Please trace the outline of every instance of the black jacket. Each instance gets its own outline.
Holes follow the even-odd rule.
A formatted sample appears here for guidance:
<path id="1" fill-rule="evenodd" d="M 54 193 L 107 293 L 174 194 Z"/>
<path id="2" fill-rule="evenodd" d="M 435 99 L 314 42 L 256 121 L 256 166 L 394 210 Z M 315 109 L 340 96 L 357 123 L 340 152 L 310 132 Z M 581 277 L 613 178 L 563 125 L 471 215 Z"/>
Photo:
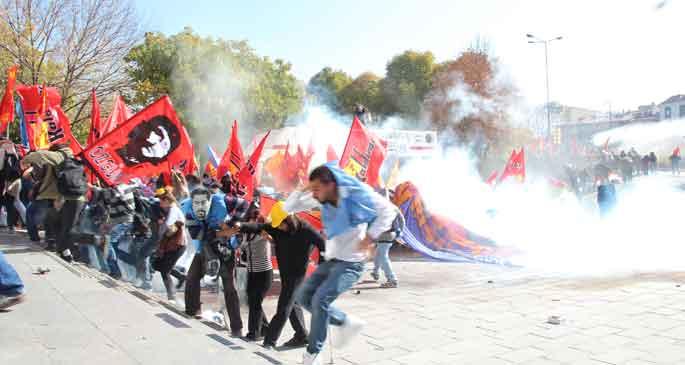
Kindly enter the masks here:
<path id="1" fill-rule="evenodd" d="M 313 247 L 317 247 L 322 254 L 325 250 L 325 241 L 321 235 L 308 223 L 298 220 L 297 225 L 294 230 L 287 232 L 274 228 L 269 224 L 243 223 L 240 230 L 241 233 L 257 233 L 261 231 L 265 231 L 273 238 L 275 245 L 275 251 L 281 275 L 289 275 L 296 276 L 305 275 L 310 256 Z"/>

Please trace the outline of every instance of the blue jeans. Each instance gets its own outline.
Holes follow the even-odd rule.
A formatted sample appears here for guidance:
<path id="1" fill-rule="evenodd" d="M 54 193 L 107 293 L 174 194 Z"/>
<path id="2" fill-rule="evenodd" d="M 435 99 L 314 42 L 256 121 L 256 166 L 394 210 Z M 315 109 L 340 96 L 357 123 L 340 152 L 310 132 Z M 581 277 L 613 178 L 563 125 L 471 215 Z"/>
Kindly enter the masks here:
<path id="1" fill-rule="evenodd" d="M 26 216 L 27 222 L 26 220 L 27 229 L 30 239 L 35 242 L 40 241 L 38 230 L 38 227 L 42 225 L 47 229 L 46 218 L 47 220 L 48 213 L 53 207 L 53 200 L 36 200 L 31 202 L 27 208 Z"/>
<path id="2" fill-rule="evenodd" d="M 332 260 L 321 263 L 310 277 L 305 281 L 296 294 L 297 301 L 300 305 L 311 313 L 311 321 L 309 339 L 308 352 L 312 354 L 320 353 L 324 345 L 327 335 L 328 324 L 341 326 L 345 321 L 347 315 L 331 304 L 340 295 L 352 287 L 362 276 L 364 269 L 364 262 L 348 262 L 336 260 Z"/>
<path id="3" fill-rule="evenodd" d="M 3 253 L 0 250 L 0 296 L 14 296 L 22 294 L 24 289 L 24 286 L 17 272 L 9 263 L 5 258 Z"/>
<path id="4" fill-rule="evenodd" d="M 376 242 L 376 253 L 374 261 L 374 269 L 373 271 L 375 275 L 378 275 L 380 270 L 382 269 L 386 277 L 389 282 L 396 282 L 397 280 L 392 268 L 389 256 L 389 251 L 393 244 L 392 242 L 388 243 L 384 242 Z"/>

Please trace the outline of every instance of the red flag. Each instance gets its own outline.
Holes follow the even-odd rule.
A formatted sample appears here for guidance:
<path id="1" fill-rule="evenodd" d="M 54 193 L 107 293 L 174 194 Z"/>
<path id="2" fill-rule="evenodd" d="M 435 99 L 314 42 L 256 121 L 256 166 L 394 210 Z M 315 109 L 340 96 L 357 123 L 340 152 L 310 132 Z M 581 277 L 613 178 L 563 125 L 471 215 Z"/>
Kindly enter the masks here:
<path id="1" fill-rule="evenodd" d="M 327 150 L 327 162 L 330 162 L 339 160 L 339 158 L 333 147 L 329 143 Z"/>
<path id="2" fill-rule="evenodd" d="M 228 146 L 223 155 L 217 170 L 217 176 L 219 179 L 224 176 L 228 171 L 232 175 L 236 175 L 242 168 L 244 164 L 244 158 L 243 151 L 238 138 L 238 128 L 237 121 L 234 121 Z"/>
<path id="3" fill-rule="evenodd" d="M 279 167 L 273 175 L 275 187 L 279 192 L 291 192 L 296 188 L 299 182 L 298 163 L 296 160 L 296 155 L 291 155 L 289 151 L 289 142 L 288 142 Z"/>
<path id="4" fill-rule="evenodd" d="M 246 187 L 246 200 L 252 200 L 253 194 L 255 187 L 255 176 L 258 164 L 266 141 L 270 133 L 269 130 L 262 139 L 259 144 L 251 154 L 249 159 L 237 175 L 237 179 L 240 184 Z"/>
<path id="5" fill-rule="evenodd" d="M 510 176 L 515 176 L 519 178 L 522 183 L 525 179 L 525 160 L 524 151 L 522 147 L 521 150 L 518 154 L 514 150 L 504 170 L 499 179 L 500 182 Z"/>
<path id="6" fill-rule="evenodd" d="M 179 120 L 171 102 L 168 96 L 164 96 L 135 115 L 91 146 L 85 151 L 83 155 L 101 179 L 110 186 L 127 182 L 136 177 L 149 177 L 167 174 L 172 170 L 180 171 L 185 174 L 189 174 L 196 170 L 194 155 L 194 149 L 186 130 Z"/>
<path id="7" fill-rule="evenodd" d="M 499 173 L 497 172 L 499 171 L 493 171 L 486 181 L 486 184 L 490 185 L 494 185 L 495 184 Z"/>
<path id="8" fill-rule="evenodd" d="M 93 144 L 102 136 L 101 127 L 101 122 L 100 107 L 97 100 L 95 89 L 92 89 L 91 94 L 91 126 L 87 141 L 87 145 L 89 146 Z"/>
<path id="9" fill-rule="evenodd" d="M 14 92 L 16 81 L 16 77 L 18 65 L 14 65 L 7 69 L 7 81 L 4 95 L 0 104 L 0 133 L 4 134 L 7 127 L 14 119 L 14 113 L 15 109 L 14 102 Z"/>
<path id="10" fill-rule="evenodd" d="M 387 142 L 379 138 L 367 130 L 355 116 L 340 162 L 340 166 L 349 174 L 374 187 L 379 187 L 379 171 L 385 158 L 386 152 Z"/>
<path id="11" fill-rule="evenodd" d="M 46 149 L 50 147 L 48 132 L 48 126 L 43 119 L 45 112 L 51 107 L 55 107 L 61 105 L 61 97 L 56 88 L 33 85 L 34 86 L 16 86 L 16 92 L 20 96 L 19 100 L 23 110 L 30 150 Z M 42 105 L 46 105 L 41 113 Z"/>
<path id="12" fill-rule="evenodd" d="M 70 121 L 60 106 L 55 106 L 54 108 L 50 108 L 45 118 L 45 122 L 48 126 L 48 139 L 50 145 L 57 144 L 67 144 L 75 155 L 80 154 L 83 150 L 83 148 L 74 136 L 71 130 Z"/>
<path id="13" fill-rule="evenodd" d="M 673 155 L 676 156 L 680 156 L 680 148 L 679 146 L 677 147 L 673 150 Z"/>
<path id="14" fill-rule="evenodd" d="M 117 95 L 115 98 L 114 104 L 111 112 L 106 120 L 100 124 L 100 128 L 97 130 L 100 132 L 99 137 L 100 138 L 112 131 L 132 117 L 132 113 L 126 105 L 124 100 L 121 96 Z"/>

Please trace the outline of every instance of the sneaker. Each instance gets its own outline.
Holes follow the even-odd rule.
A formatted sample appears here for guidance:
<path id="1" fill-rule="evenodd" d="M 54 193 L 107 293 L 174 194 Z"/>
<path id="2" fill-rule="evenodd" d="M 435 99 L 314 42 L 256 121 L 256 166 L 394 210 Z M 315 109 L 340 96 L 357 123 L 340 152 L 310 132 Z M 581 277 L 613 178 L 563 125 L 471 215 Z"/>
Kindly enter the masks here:
<path id="1" fill-rule="evenodd" d="M 9 308 L 17 304 L 22 303 L 25 299 L 25 298 L 24 294 L 21 294 L 13 296 L 8 296 L 0 295 L 0 310 L 4 310 Z"/>
<path id="2" fill-rule="evenodd" d="M 266 350 L 271 351 L 275 351 L 275 347 L 276 347 L 274 343 L 270 342 L 264 342 L 262 345 L 262 347 Z"/>
<path id="3" fill-rule="evenodd" d="M 60 257 L 64 260 L 69 263 L 73 263 L 74 259 L 69 249 L 66 249 L 60 253 Z"/>
<path id="4" fill-rule="evenodd" d="M 380 277 L 379 273 L 373 272 L 371 274 L 372 279 L 377 282 L 378 280 L 379 282 Z"/>
<path id="5" fill-rule="evenodd" d="M 398 286 L 398 282 L 396 281 L 389 281 L 380 285 L 380 288 L 397 288 Z"/>
<path id="6" fill-rule="evenodd" d="M 352 316 L 348 315 L 344 323 L 340 326 L 333 326 L 332 343 L 335 348 L 342 348 L 348 345 L 354 337 L 356 337 L 362 330 L 366 323 L 360 319 L 356 318 Z"/>
<path id="7" fill-rule="evenodd" d="M 303 356 L 303 364 L 306 365 L 321 365 L 321 363 L 319 360 L 319 354 L 311 354 L 307 351 L 306 350 Z"/>
<path id="8" fill-rule="evenodd" d="M 308 341 L 307 338 L 303 338 L 293 337 L 293 338 L 283 344 L 282 346 L 288 348 L 297 348 L 304 347 L 308 345 Z"/>

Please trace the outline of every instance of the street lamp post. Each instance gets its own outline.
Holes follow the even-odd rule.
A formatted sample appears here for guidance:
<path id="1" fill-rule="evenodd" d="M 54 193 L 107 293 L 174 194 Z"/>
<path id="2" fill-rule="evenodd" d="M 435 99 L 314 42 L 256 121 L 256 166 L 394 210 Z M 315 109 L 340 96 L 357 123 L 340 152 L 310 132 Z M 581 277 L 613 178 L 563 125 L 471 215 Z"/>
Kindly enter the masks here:
<path id="1" fill-rule="evenodd" d="M 547 128 L 547 139 L 551 141 L 551 121 L 550 98 L 549 77 L 548 54 L 548 44 L 553 41 L 562 39 L 561 36 L 545 40 L 537 37 L 531 34 L 526 34 L 526 37 L 529 38 L 528 43 L 534 44 L 538 44 L 540 43 L 544 45 L 545 55 L 545 64 L 546 86 L 546 94 Z"/>

